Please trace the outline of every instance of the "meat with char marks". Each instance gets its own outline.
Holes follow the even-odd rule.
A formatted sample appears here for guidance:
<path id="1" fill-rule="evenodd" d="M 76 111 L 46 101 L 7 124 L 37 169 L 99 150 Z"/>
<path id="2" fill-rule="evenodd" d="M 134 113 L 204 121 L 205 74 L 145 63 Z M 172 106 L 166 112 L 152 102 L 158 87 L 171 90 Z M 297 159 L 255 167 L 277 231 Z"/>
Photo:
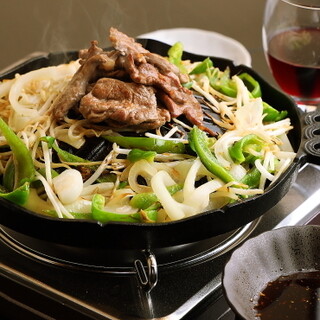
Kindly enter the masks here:
<path id="1" fill-rule="evenodd" d="M 183 115 L 193 124 L 201 126 L 203 119 L 203 115 L 201 106 L 190 91 L 181 85 L 187 81 L 189 77 L 180 73 L 178 68 L 159 55 L 151 53 L 134 40 L 116 29 L 110 28 L 110 40 L 115 50 L 105 51 L 97 46 L 97 42 L 93 41 L 89 50 L 80 50 L 80 67 L 64 90 L 53 104 L 53 116 L 58 120 L 62 120 L 71 108 L 75 108 L 88 120 L 94 122 L 104 122 L 112 128 L 124 129 L 128 128 L 133 129 L 147 130 L 157 128 L 173 118 Z"/>
<path id="2" fill-rule="evenodd" d="M 100 78 L 93 87 L 92 90 L 81 99 L 79 110 L 85 118 L 92 122 L 101 122 L 101 118 L 105 122 L 112 128 L 128 128 L 142 130 L 147 130 L 159 127 L 163 125 L 170 120 L 170 114 L 168 110 L 163 108 L 159 108 L 156 97 L 154 87 L 138 84 L 133 82 L 129 83 L 115 79 L 109 78 Z"/>

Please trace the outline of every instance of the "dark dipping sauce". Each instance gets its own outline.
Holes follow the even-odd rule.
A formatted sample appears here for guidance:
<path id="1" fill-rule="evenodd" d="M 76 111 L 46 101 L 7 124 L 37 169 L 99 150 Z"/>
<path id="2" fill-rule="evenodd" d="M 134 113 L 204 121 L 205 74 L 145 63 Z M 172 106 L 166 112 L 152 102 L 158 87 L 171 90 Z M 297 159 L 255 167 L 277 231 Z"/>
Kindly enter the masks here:
<path id="1" fill-rule="evenodd" d="M 257 318 L 263 320 L 320 320 L 320 271 L 313 271 L 311 272 L 302 272 L 296 273 L 286 276 L 282 276 L 274 281 L 268 283 L 265 289 L 261 293 L 257 304 L 255 307 Z"/>

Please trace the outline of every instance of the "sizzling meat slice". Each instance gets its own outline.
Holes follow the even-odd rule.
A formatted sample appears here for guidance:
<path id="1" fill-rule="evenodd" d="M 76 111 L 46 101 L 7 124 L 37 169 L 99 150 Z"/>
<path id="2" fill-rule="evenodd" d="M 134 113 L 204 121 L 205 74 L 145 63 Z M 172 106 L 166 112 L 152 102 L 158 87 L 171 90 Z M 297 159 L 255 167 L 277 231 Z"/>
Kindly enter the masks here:
<path id="1" fill-rule="evenodd" d="M 182 83 L 188 82 L 188 76 L 181 74 L 179 68 L 160 55 L 150 52 L 144 48 L 143 48 L 141 44 L 136 42 L 134 39 L 119 31 L 115 28 L 110 28 L 110 34 L 109 38 L 112 44 L 116 50 L 120 51 L 122 55 L 126 56 L 130 55 L 133 56 L 136 63 L 145 63 L 147 62 L 153 65 L 163 74 L 167 74 L 171 72 L 177 75 Z"/>
<path id="2" fill-rule="evenodd" d="M 106 122 L 110 127 L 119 128 L 125 127 L 127 128 L 148 130 L 157 128 L 164 124 L 170 120 L 170 114 L 168 110 L 158 107 L 154 88 L 135 83 L 127 83 L 116 79 L 108 78 L 100 78 L 93 87 L 91 91 L 81 99 L 79 110 L 85 118 L 93 122 Z"/>
<path id="3" fill-rule="evenodd" d="M 171 73 L 167 75 L 162 74 L 152 65 L 148 63 L 137 65 L 133 62 L 132 56 L 128 56 L 126 67 L 126 69 L 134 82 L 156 87 L 157 88 L 158 96 L 174 118 L 184 114 L 191 123 L 202 126 L 203 114 L 201 106 L 194 96 L 191 91 L 181 86 L 179 80 L 175 74 Z"/>
<path id="4" fill-rule="evenodd" d="M 110 40 L 115 48 L 121 51 L 125 56 L 123 66 L 134 82 L 150 86 L 154 86 L 164 92 L 160 95 L 164 97 L 163 101 L 170 112 L 173 111 L 172 116 L 177 117 L 184 114 L 190 122 L 197 125 L 201 125 L 203 120 L 203 114 L 201 106 L 192 93 L 192 92 L 181 85 L 180 73 L 176 66 L 171 64 L 161 56 L 153 54 L 141 47 L 141 44 L 137 43 L 133 39 L 113 28 L 111 28 L 110 35 Z"/>
<path id="5" fill-rule="evenodd" d="M 93 41 L 89 50 L 81 52 L 84 59 L 79 60 L 81 65 L 71 80 L 53 104 L 53 114 L 54 118 L 58 120 L 62 120 L 63 118 L 71 108 L 77 105 L 81 98 L 85 95 L 88 84 L 96 79 L 101 71 L 109 72 L 114 70 L 115 65 L 117 57 L 116 55 L 109 57 L 109 55 L 97 46 L 95 41 Z"/>
<path id="6" fill-rule="evenodd" d="M 114 49 L 107 52 L 97 46 L 97 42 L 92 40 L 91 47 L 87 50 L 81 50 L 79 54 L 81 66 L 65 89 L 56 100 L 53 105 L 53 115 L 56 120 L 62 120 L 71 108 L 78 107 L 83 116 L 93 122 L 105 122 L 112 127 L 125 128 L 153 129 L 161 126 L 172 117 L 177 117 L 184 114 L 191 123 L 202 127 L 203 115 L 201 106 L 193 95 L 191 91 L 182 86 L 182 83 L 187 81 L 187 76 L 180 73 L 178 68 L 159 55 L 151 53 L 133 39 L 111 27 L 109 36 Z M 160 108 L 159 105 L 166 108 Z"/>
<path id="7" fill-rule="evenodd" d="M 134 55 L 136 60 L 140 62 L 146 62 L 144 55 L 144 54 L 149 53 L 149 51 L 142 47 L 142 45 L 134 40 L 134 39 L 119 31 L 115 28 L 110 28 L 109 37 L 109 39 L 114 48 L 120 52 L 122 56 L 127 56 L 128 54 L 132 54 Z"/>

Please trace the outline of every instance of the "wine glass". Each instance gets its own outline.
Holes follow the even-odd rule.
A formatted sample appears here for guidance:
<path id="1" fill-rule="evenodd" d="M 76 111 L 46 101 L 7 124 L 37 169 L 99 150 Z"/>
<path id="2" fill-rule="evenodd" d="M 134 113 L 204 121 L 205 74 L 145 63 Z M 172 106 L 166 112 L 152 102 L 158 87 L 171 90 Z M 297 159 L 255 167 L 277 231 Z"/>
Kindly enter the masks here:
<path id="1" fill-rule="evenodd" d="M 263 41 L 263 45 L 267 61 L 274 78 L 282 90 L 294 98 L 298 106 L 305 111 L 310 111 L 320 107 L 320 0 L 267 0 L 265 6 L 262 35 Z"/>

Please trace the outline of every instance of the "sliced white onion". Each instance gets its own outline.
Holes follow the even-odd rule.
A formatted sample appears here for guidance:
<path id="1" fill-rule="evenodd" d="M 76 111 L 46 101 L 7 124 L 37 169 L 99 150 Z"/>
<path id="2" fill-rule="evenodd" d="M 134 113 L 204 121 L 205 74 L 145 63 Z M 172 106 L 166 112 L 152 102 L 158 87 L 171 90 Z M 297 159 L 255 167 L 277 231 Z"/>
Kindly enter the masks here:
<path id="1" fill-rule="evenodd" d="M 151 178 L 157 173 L 157 169 L 151 165 L 148 161 L 143 159 L 134 163 L 131 168 L 128 175 L 128 180 L 129 184 L 132 189 L 133 190 L 138 193 L 145 192 L 150 192 L 152 191 L 150 186 L 149 185 Z M 147 185 L 148 186 L 139 184 L 137 180 L 139 176 L 143 177 L 147 183 Z"/>
<path id="2" fill-rule="evenodd" d="M 13 80 L 5 80 L 1 82 L 0 83 L 0 98 L 2 98 L 8 95 L 9 92 L 15 80 L 16 79 L 11 79 Z"/>
<path id="3" fill-rule="evenodd" d="M 71 62 L 73 63 L 56 66 L 43 68 L 31 71 L 23 75 L 19 75 L 11 87 L 9 95 L 9 100 L 12 107 L 18 114 L 30 117 L 34 117 L 38 115 L 38 111 L 32 104 L 23 104 L 21 99 L 21 95 L 25 88 L 30 82 L 35 81 L 41 81 L 49 79 L 56 81 L 64 79 L 69 76 L 71 76 L 75 73 L 79 66 L 79 64 L 75 62 Z"/>
<path id="4" fill-rule="evenodd" d="M 92 184 L 88 186 L 84 187 L 81 193 L 81 196 L 84 196 L 93 195 L 97 193 L 105 195 L 111 193 L 114 187 L 114 183 L 112 182 L 103 182 L 105 183 L 100 183 Z"/>
<path id="5" fill-rule="evenodd" d="M 72 169 L 66 169 L 60 174 L 52 179 L 53 187 L 60 200 L 64 204 L 69 204 L 77 200 L 80 196 L 83 189 L 83 182 L 81 174 L 78 170 Z"/>
<path id="6" fill-rule="evenodd" d="M 247 173 L 246 169 L 241 165 L 239 164 L 234 164 L 236 163 L 232 164 L 230 171 L 230 174 L 234 177 L 236 181 L 240 181 Z"/>
<path id="7" fill-rule="evenodd" d="M 135 193 L 131 190 L 127 188 L 123 188 L 125 189 L 119 189 L 115 190 L 112 196 L 106 203 L 104 209 L 105 210 L 109 212 L 120 213 L 135 213 L 140 209 L 134 208 L 129 204 L 130 200 Z"/>
<path id="8" fill-rule="evenodd" d="M 261 189 L 246 189 L 236 188 L 230 187 L 229 189 L 235 193 L 235 194 L 242 195 L 252 196 L 253 195 L 262 194 L 263 192 L 263 190 Z"/>
<path id="9" fill-rule="evenodd" d="M 92 202 L 89 200 L 82 198 L 78 198 L 73 202 L 69 204 L 65 205 L 65 207 L 69 212 L 80 213 L 90 213 L 91 211 Z"/>
<path id="10" fill-rule="evenodd" d="M 188 199 L 195 189 L 195 183 L 198 171 L 200 168 L 202 164 L 199 158 L 197 158 L 189 170 L 186 177 L 184 184 L 183 191 L 183 195 L 184 199 Z M 194 197 L 191 201 L 195 201 Z"/>
<path id="11" fill-rule="evenodd" d="M 197 214 L 204 211 L 208 206 L 209 204 L 210 199 L 209 195 L 219 189 L 223 184 L 222 180 L 216 179 L 207 182 L 197 188 L 185 198 L 184 203 L 185 204 L 195 209 L 193 213 L 193 214 Z"/>
<path id="12" fill-rule="evenodd" d="M 236 129 L 245 131 L 254 129 L 262 126 L 263 116 L 263 104 L 261 98 L 257 98 L 257 99 L 252 100 L 239 108 L 235 111 L 235 123 Z"/>
<path id="13" fill-rule="evenodd" d="M 239 136 L 239 132 L 235 130 L 232 131 L 229 131 L 225 133 L 218 139 L 214 145 L 214 153 L 219 163 L 224 167 L 230 169 L 233 163 L 233 161 L 230 156 L 229 153 L 229 149 L 233 144 L 235 142 L 242 138 Z"/>
<path id="14" fill-rule="evenodd" d="M 153 190 L 162 206 L 165 210 L 171 220 L 178 220 L 183 218 L 189 213 L 191 208 L 174 200 L 168 191 L 166 186 L 174 185 L 175 182 L 166 171 L 160 171 L 155 174 L 151 180 L 152 191 Z"/>
<path id="15" fill-rule="evenodd" d="M 284 133 L 279 136 L 280 141 L 281 139 L 282 144 L 280 148 L 283 151 L 285 151 L 289 153 L 290 152 L 294 154 L 295 154 L 292 146 L 288 138 L 287 134 Z"/>
<path id="16" fill-rule="evenodd" d="M 274 177 L 273 181 L 270 183 L 273 184 L 281 175 L 290 165 L 292 161 L 292 159 L 287 159 L 283 161 L 283 163 Z"/>
<path id="17" fill-rule="evenodd" d="M 63 205 L 58 198 L 46 180 L 41 174 L 37 173 L 36 176 L 42 183 L 43 185 L 49 200 L 52 204 L 59 218 L 63 218 L 63 216 L 66 216 L 68 218 L 72 219 L 74 218 Z"/>

